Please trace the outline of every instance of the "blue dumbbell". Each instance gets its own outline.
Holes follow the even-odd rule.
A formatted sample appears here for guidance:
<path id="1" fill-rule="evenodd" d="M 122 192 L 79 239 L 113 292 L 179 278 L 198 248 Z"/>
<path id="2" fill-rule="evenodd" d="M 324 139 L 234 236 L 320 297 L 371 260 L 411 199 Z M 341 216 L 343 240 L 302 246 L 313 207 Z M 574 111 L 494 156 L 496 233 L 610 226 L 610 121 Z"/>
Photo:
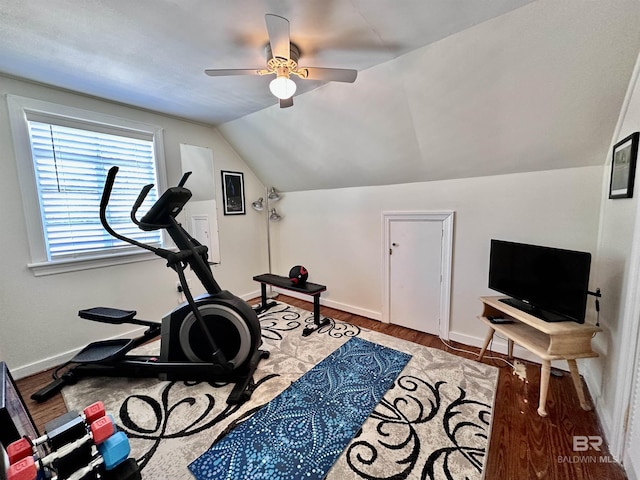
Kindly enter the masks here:
<path id="1" fill-rule="evenodd" d="M 98 450 L 103 460 L 105 470 L 111 470 L 128 458 L 131 450 L 129 441 L 125 433 L 120 430 L 98 446 Z"/>
<path id="2" fill-rule="evenodd" d="M 130 450 L 130 443 L 125 433 L 120 431 L 111 436 L 97 447 L 100 455 L 94 458 L 89 464 L 73 473 L 69 476 L 64 478 L 64 480 L 84 480 L 98 478 L 96 474 L 99 472 L 109 472 L 126 462 L 129 456 Z M 128 477 L 134 480 L 140 478 L 139 472 L 136 465 L 135 474 L 128 472 L 132 469 L 127 469 L 127 473 Z M 120 474 L 118 480 L 125 480 Z M 63 480 L 55 477 L 51 480 Z M 103 473 L 101 473 L 99 478 L 103 478 Z"/>

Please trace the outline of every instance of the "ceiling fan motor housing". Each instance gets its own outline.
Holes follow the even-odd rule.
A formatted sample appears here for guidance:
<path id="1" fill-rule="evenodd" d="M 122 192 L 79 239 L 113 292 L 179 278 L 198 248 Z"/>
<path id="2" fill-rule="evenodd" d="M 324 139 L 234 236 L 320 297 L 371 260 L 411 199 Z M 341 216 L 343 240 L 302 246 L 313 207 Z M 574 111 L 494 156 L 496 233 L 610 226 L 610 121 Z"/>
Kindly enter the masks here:
<path id="1" fill-rule="evenodd" d="M 277 74 L 280 75 L 285 68 L 287 73 L 294 73 L 297 71 L 300 52 L 299 48 L 293 43 L 290 42 L 290 58 L 288 59 L 280 57 L 273 57 L 272 50 L 270 44 L 265 45 L 265 52 L 267 59 L 267 64 L 268 70 Z"/>
<path id="2" fill-rule="evenodd" d="M 280 101 L 280 107 L 285 108 L 293 105 L 292 97 L 296 90 L 296 83 L 291 80 L 290 75 L 295 75 L 300 78 L 328 82 L 332 81 L 353 83 L 357 76 L 357 70 L 341 69 L 342 68 L 310 67 L 299 68 L 298 63 L 300 56 L 300 50 L 298 46 L 291 42 L 289 22 L 286 18 L 273 14 L 266 14 L 265 18 L 269 40 L 264 49 L 266 56 L 266 68 L 258 69 L 206 69 L 205 73 L 212 77 L 231 75 L 276 75 L 276 79 L 272 80 L 269 86 L 271 91 Z"/>

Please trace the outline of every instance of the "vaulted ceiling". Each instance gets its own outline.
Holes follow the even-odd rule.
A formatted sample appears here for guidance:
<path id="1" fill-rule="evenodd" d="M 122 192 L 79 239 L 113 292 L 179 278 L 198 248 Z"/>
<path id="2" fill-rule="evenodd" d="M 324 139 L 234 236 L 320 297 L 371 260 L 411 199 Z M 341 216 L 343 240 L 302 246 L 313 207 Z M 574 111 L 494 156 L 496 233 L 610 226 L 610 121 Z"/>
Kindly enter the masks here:
<path id="1" fill-rule="evenodd" d="M 416 182 L 547 170 L 604 164 L 640 47 L 640 1 L 588 2 L 579 0 L 539 0 L 360 72 L 355 84 L 329 84 L 298 98 L 292 109 L 269 108 L 219 126 L 222 133 L 267 185 L 274 185 L 286 191 Z"/>
<path id="2" fill-rule="evenodd" d="M 1 73 L 216 126 L 262 181 L 286 191 L 412 182 L 603 164 L 640 47 L 640 2 L 634 0 L 586 2 L 582 0 L 405 0 L 401 1 L 335 0 L 190 0 L 59 0 L 10 1 L 0 2 L 0 69 Z M 280 109 L 267 87 L 271 77 L 207 77 L 204 68 L 264 68 L 267 37 L 264 14 L 276 13 L 291 20 L 291 38 L 302 50 L 300 65 L 358 69 L 358 79 L 352 84 L 299 80 L 293 108 Z"/>
<path id="3" fill-rule="evenodd" d="M 272 77 L 206 77 L 205 68 L 249 69 L 266 67 L 265 47 L 268 41 L 264 14 L 276 14 L 289 18 L 291 39 L 301 50 L 300 63 L 309 66 L 345 68 L 364 70 L 526 4 L 532 0 L 493 0 L 486 2 L 471 0 L 405 0 L 401 1 L 337 0 L 55 0 L 6 0 L 0 3 L 0 72 L 115 101 L 211 124 L 222 124 L 277 103 L 267 86 Z M 325 82 L 296 80 L 300 94 L 318 87 Z"/>

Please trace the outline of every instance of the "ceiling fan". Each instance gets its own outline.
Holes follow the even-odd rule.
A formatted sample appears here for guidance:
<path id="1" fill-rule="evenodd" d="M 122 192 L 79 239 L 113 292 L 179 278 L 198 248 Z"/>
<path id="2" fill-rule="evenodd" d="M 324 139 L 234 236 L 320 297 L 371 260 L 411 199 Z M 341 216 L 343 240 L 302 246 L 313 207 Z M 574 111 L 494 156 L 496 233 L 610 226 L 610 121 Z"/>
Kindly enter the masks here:
<path id="1" fill-rule="evenodd" d="M 297 63 L 301 52 L 298 47 L 290 41 L 290 27 L 289 22 L 286 18 L 272 14 L 266 14 L 265 18 L 269 42 L 265 48 L 267 60 L 266 69 L 208 69 L 204 72 L 210 76 L 259 75 L 266 75 L 275 74 L 276 78 L 270 82 L 270 90 L 277 97 L 281 108 L 291 107 L 293 103 L 293 95 L 296 90 L 296 84 L 290 77 L 291 73 L 302 79 L 353 83 L 357 76 L 357 70 L 347 69 L 308 67 L 300 68 Z"/>

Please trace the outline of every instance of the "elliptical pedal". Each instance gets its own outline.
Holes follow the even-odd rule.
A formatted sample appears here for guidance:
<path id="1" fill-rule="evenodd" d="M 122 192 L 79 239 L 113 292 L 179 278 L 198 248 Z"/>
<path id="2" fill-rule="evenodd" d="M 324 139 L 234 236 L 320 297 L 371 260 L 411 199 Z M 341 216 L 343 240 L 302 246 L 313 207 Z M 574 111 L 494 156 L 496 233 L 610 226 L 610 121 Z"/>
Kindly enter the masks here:
<path id="1" fill-rule="evenodd" d="M 113 339 L 94 342 L 86 346 L 71 359 L 71 363 L 102 363 L 115 361 L 123 357 L 134 345 L 136 339 Z"/>
<path id="2" fill-rule="evenodd" d="M 100 322 L 116 324 L 129 323 L 135 316 L 137 312 L 133 310 L 124 310 L 108 307 L 95 307 L 87 309 L 81 310 L 77 313 L 81 318 Z"/>

